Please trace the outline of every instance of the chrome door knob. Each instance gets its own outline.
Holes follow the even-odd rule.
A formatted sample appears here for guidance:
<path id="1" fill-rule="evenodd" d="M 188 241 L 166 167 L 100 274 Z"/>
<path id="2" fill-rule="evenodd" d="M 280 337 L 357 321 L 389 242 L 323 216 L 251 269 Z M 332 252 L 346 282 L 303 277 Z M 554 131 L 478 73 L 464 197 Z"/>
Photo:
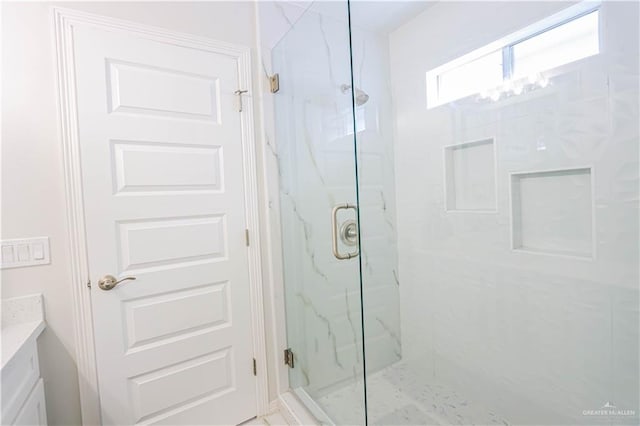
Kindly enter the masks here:
<path id="1" fill-rule="evenodd" d="M 98 285 L 101 289 L 107 291 L 112 289 L 120 283 L 124 281 L 131 280 L 136 280 L 136 277 L 126 277 L 119 280 L 115 277 L 111 275 L 106 275 L 98 281 Z"/>

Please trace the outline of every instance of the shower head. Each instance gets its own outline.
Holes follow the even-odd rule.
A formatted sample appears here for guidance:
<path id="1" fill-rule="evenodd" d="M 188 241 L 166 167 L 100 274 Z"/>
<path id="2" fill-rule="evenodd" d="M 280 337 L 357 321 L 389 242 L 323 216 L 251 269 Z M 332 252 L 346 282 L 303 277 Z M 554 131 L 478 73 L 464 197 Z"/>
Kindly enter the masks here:
<path id="1" fill-rule="evenodd" d="M 357 106 L 361 106 L 365 104 L 369 99 L 369 95 L 365 92 L 359 88 L 355 87 L 355 101 Z M 342 84 L 340 88 L 343 94 L 350 92 L 351 86 L 352 85 Z"/>

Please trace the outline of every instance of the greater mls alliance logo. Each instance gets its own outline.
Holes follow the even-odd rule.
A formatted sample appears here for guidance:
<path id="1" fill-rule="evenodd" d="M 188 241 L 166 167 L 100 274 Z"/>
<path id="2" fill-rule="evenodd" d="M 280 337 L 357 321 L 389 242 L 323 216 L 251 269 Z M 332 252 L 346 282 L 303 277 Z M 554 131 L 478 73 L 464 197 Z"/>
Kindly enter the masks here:
<path id="1" fill-rule="evenodd" d="M 608 400 L 600 409 L 592 410 L 583 410 L 582 414 L 585 416 L 636 416 L 636 410 L 620 409 L 617 406 Z"/>

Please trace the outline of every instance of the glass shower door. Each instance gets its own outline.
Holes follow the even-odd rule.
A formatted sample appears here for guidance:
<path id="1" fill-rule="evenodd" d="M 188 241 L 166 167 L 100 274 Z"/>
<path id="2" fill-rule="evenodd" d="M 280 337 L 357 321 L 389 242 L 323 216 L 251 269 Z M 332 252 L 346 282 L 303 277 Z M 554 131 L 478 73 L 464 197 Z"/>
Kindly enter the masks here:
<path id="1" fill-rule="evenodd" d="M 640 8 L 638 2 L 411 2 L 351 2 L 354 86 L 371 96 L 357 117 L 357 149 L 365 342 L 367 419 L 369 425 L 481 424 L 486 425 L 638 425 L 640 412 L 640 278 L 639 274 L 640 124 Z M 384 334 L 398 337 L 397 358 L 380 356 Z M 384 275 L 397 259 L 398 285 Z M 375 288 L 384 289 L 385 301 L 373 295 Z M 381 207 L 374 206 L 381 193 L 385 197 Z M 387 325 L 375 333 L 379 318 Z M 386 246 L 373 238 L 378 233 Z M 336 417 L 336 424 L 350 424 Z"/>
<path id="2" fill-rule="evenodd" d="M 327 414 L 331 419 L 340 418 L 347 412 L 353 424 L 365 424 L 360 283 L 356 219 L 356 179 L 348 19 L 348 6 L 346 2 L 315 2 L 300 18 L 272 51 L 273 70 L 279 74 L 280 88 L 275 96 L 276 150 L 279 165 L 282 244 L 288 345 L 290 350 L 289 386 L 320 420 Z M 329 397 L 335 388 L 349 388 L 348 395 L 337 401 Z"/>
<path id="3" fill-rule="evenodd" d="M 290 386 L 321 421 L 338 425 L 461 424 L 638 424 L 639 315 L 638 158 L 640 136 L 638 3 L 628 2 L 581 3 L 573 6 L 561 2 L 495 3 L 488 7 L 485 2 L 343 2 L 313 3 L 272 51 L 273 69 L 280 74 L 280 92 L 274 97 L 288 341 L 291 351 Z M 460 57 L 502 40 L 508 33 L 514 38 L 492 54 L 461 62 Z M 582 54 L 557 40 L 582 40 L 592 48 Z M 561 50 L 530 48 L 546 40 Z M 477 78 L 479 68 L 487 71 L 484 83 Z M 576 31 L 585 22 L 592 31 Z M 477 93 L 477 84 L 489 85 Z"/>

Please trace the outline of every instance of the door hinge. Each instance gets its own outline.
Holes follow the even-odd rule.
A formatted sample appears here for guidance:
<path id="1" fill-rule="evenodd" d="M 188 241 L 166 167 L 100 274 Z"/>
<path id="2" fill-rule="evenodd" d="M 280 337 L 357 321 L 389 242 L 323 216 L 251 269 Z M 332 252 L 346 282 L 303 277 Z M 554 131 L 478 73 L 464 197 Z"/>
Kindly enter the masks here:
<path id="1" fill-rule="evenodd" d="M 92 281 L 88 280 L 86 285 L 87 285 L 88 288 L 91 289 L 91 282 Z"/>
<path id="2" fill-rule="evenodd" d="M 234 94 L 238 95 L 239 108 L 239 112 L 242 112 L 243 110 L 243 100 L 242 96 L 243 94 L 248 92 L 248 90 L 239 90 L 241 89 L 234 91 Z"/>
<path id="3" fill-rule="evenodd" d="M 245 229 L 245 236 L 246 246 L 249 247 L 250 245 L 249 230 L 247 229 Z"/>
<path id="4" fill-rule="evenodd" d="M 279 83 L 279 75 L 280 74 L 276 73 L 271 76 L 269 76 L 270 90 L 271 93 L 276 93 L 278 92 L 280 88 Z"/>
<path id="5" fill-rule="evenodd" d="M 255 358 L 253 358 L 253 375 L 256 376 L 257 376 L 257 362 Z"/>
<path id="6" fill-rule="evenodd" d="M 290 368 L 294 368 L 294 354 L 290 348 L 288 348 L 284 350 L 284 362 L 286 366 L 287 364 Z"/>

